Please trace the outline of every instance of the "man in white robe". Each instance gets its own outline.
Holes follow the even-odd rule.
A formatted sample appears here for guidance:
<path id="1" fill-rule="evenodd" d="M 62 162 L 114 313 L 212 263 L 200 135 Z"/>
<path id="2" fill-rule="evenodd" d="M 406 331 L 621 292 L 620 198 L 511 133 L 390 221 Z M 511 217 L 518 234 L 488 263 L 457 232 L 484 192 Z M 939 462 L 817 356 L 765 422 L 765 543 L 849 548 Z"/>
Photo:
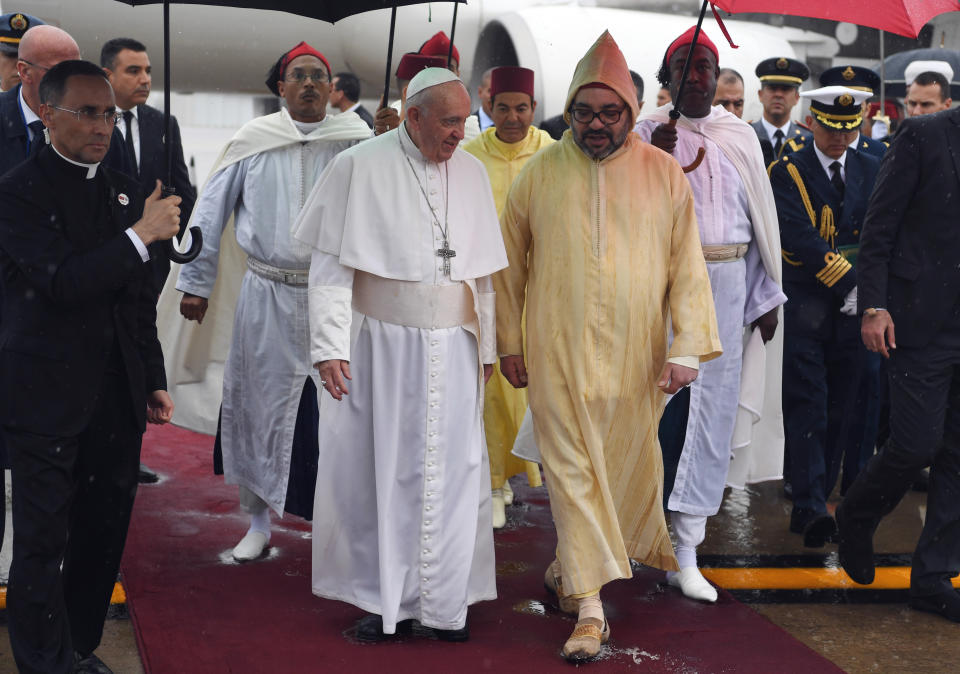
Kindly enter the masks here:
<path id="1" fill-rule="evenodd" d="M 288 491 L 295 431 L 302 396 L 315 396 L 316 376 L 310 362 L 306 288 L 311 250 L 290 238 L 291 227 L 318 176 L 336 154 L 370 135 L 370 130 L 355 113 L 325 116 L 331 70 L 321 54 L 303 42 L 278 60 L 267 86 L 287 101 L 287 109 L 249 122 L 224 148 L 196 204 L 190 224 L 202 228 L 204 245 L 199 257 L 181 269 L 176 288 L 184 293 L 180 309 L 185 319 L 203 320 L 215 282 L 232 280 L 218 266 L 223 232 L 233 215 L 238 246 L 247 254 L 247 271 L 243 277 L 233 327 L 232 340 L 224 368 L 221 437 L 225 482 L 239 485 L 240 504 L 250 515 L 251 527 L 232 552 L 235 559 L 245 562 L 260 557 L 270 539 L 269 508 L 282 516 Z M 309 517 L 309 500 L 305 510 L 297 507 L 297 513 Z M 313 438 L 312 422 L 306 436 Z"/>
<path id="2" fill-rule="evenodd" d="M 643 139 L 670 153 L 685 167 L 693 164 L 701 147 L 706 151 L 701 164 L 686 174 L 692 188 L 701 240 L 713 296 L 724 355 L 700 366 L 700 375 L 688 388 L 677 393 L 667 405 L 660 426 L 660 442 L 664 453 L 665 485 L 680 572 L 668 574 L 669 583 L 691 598 L 714 603 L 718 594 L 697 569 L 696 548 L 704 539 L 707 518 L 719 512 L 733 452 L 743 461 L 753 451 L 767 454 L 760 471 L 749 476 L 752 481 L 781 477 L 783 439 L 779 367 L 782 360 L 782 337 L 764 347 L 775 336 L 779 307 L 787 300 L 780 286 L 779 230 L 772 190 L 764 168 L 761 147 L 750 126 L 720 106 L 711 107 L 719 73 L 716 47 L 702 31 L 692 55 L 691 73 L 679 104 L 683 113 L 675 129 L 667 126 L 673 102 L 661 107 L 634 128 Z M 743 447 L 732 446 L 742 388 L 766 393 L 759 405 L 745 404 L 756 415 L 766 414 L 766 422 L 775 425 L 778 442 L 759 447 L 749 447 L 749 428 Z M 683 64 L 690 50 L 692 32 L 688 32 L 670 44 L 658 79 L 669 88 L 675 102 Z M 747 382 L 741 378 L 745 360 L 760 359 L 759 368 L 749 363 L 748 371 L 759 370 L 759 377 Z M 754 328 L 747 337 L 747 355 L 744 351 L 744 326 Z M 747 427 L 758 419 L 747 414 Z M 764 357 L 770 368 L 764 371 Z M 768 398 L 771 404 L 761 411 Z"/>
<path id="3" fill-rule="evenodd" d="M 496 359 L 493 273 L 507 264 L 489 181 L 481 162 L 457 149 L 471 107 L 464 84 L 446 69 L 427 68 L 409 82 L 406 119 L 398 128 L 340 154 L 320 178 L 294 229 L 294 238 L 313 247 L 309 290 L 312 360 L 320 372 L 322 386 L 335 400 L 320 405 L 320 470 L 317 480 L 313 537 L 313 594 L 348 602 L 370 612 L 357 624 L 357 638 L 375 642 L 409 630 L 414 620 L 435 630 L 439 638 L 451 641 L 467 640 L 467 605 L 496 597 L 488 464 L 482 432 L 483 383 Z"/>

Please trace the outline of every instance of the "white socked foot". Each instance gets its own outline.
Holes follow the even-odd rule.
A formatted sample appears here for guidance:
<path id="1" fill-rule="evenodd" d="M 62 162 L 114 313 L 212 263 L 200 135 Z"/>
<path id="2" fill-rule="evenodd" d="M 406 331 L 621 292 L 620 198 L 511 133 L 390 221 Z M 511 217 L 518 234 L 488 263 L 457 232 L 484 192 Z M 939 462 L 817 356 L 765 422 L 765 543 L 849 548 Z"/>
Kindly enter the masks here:
<path id="1" fill-rule="evenodd" d="M 678 572 L 668 576 L 668 584 L 681 590 L 685 597 L 699 601 L 715 603 L 718 597 L 717 591 L 704 577 L 697 567 L 692 566 L 683 568 Z"/>
<path id="2" fill-rule="evenodd" d="M 505 504 L 502 489 L 496 489 L 492 491 L 492 525 L 494 529 L 500 529 L 504 527 L 506 523 L 505 508 Z"/>
<path id="3" fill-rule="evenodd" d="M 235 560 L 239 562 L 245 562 L 257 559 L 262 555 L 269 542 L 269 536 L 261 531 L 250 530 L 236 546 L 233 550 L 232 554 Z"/>
<path id="4" fill-rule="evenodd" d="M 508 479 L 506 480 L 502 487 L 504 501 L 507 506 L 512 505 L 514 500 L 514 493 Z"/>

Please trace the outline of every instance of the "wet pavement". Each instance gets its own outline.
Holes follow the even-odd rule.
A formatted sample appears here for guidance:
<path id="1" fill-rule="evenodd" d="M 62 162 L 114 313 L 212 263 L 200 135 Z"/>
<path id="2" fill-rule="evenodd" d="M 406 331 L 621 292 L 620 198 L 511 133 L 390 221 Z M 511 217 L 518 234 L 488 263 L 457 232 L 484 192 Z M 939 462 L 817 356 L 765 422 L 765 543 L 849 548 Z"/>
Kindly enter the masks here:
<path id="1" fill-rule="evenodd" d="M 950 672 L 960 660 L 960 626 L 938 617 L 906 608 L 904 591 L 826 590 L 810 588 L 789 594 L 766 590 L 733 593 L 743 602 L 848 672 Z M 781 482 L 771 482 L 728 493 L 720 513 L 709 521 L 706 539 L 700 550 L 703 566 L 722 567 L 771 566 L 791 567 L 801 565 L 836 566 L 836 544 L 815 551 L 804 547 L 800 536 L 788 531 L 790 504 L 783 496 Z M 909 555 L 917 540 L 925 512 L 925 494 L 910 491 L 896 510 L 882 522 L 874 542 L 880 560 L 897 564 L 909 564 Z M 132 626 L 122 606 L 114 609 L 106 624 L 103 643 L 97 654 L 119 673 L 143 673 Z M 15 672 L 6 635 L 5 619 L 0 614 L 0 672 Z M 527 600 L 513 607 L 519 613 L 541 614 L 550 609 L 539 601 Z M 501 561 L 496 570 L 503 577 L 527 572 L 524 563 Z M 0 558 L 0 577 L 5 579 L 7 559 Z M 4 558 L 9 558 L 10 540 L 3 545 Z M 733 670 L 749 671 L 732 663 Z"/>

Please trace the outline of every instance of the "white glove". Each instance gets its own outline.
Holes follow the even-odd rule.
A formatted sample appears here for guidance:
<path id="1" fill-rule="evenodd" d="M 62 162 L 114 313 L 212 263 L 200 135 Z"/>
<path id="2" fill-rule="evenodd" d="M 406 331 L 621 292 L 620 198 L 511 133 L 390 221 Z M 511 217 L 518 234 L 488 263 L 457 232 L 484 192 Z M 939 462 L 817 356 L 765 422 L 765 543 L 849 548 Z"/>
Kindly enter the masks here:
<path id="1" fill-rule="evenodd" d="M 844 300 L 844 302 L 840 310 L 841 313 L 848 316 L 856 316 L 857 310 L 857 287 L 855 286 L 847 295 Z"/>

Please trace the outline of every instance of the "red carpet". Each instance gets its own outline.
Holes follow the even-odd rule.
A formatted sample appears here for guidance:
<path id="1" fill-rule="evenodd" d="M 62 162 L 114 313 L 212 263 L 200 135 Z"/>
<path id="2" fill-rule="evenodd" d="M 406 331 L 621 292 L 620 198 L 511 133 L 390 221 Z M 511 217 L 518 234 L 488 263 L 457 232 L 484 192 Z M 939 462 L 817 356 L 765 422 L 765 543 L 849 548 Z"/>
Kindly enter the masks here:
<path id="1" fill-rule="evenodd" d="M 122 568 L 123 580 L 144 666 L 148 674 L 186 673 L 381 672 L 521 672 L 568 671 L 569 667 L 558 654 L 574 623 L 550 605 L 542 588 L 542 572 L 551 559 L 555 541 L 545 490 L 519 489 L 507 529 L 496 534 L 499 599 L 470 608 L 471 641 L 456 645 L 411 636 L 398 643 L 366 645 L 350 641 L 349 629 L 362 612 L 350 605 L 318 599 L 311 594 L 309 524 L 287 517 L 273 533 L 270 558 L 241 566 L 230 562 L 229 551 L 246 530 L 246 518 L 237 506 L 236 487 L 227 487 L 211 470 L 212 438 L 173 427 L 149 430 L 144 442 L 143 459 L 165 478 L 159 484 L 140 486 Z M 644 569 L 634 579 L 608 585 L 603 597 L 613 636 L 600 661 L 586 665 L 591 671 L 698 672 L 828 672 L 841 670 L 724 592 L 715 607 L 688 601 L 675 591 L 657 584 L 663 573 Z"/>

